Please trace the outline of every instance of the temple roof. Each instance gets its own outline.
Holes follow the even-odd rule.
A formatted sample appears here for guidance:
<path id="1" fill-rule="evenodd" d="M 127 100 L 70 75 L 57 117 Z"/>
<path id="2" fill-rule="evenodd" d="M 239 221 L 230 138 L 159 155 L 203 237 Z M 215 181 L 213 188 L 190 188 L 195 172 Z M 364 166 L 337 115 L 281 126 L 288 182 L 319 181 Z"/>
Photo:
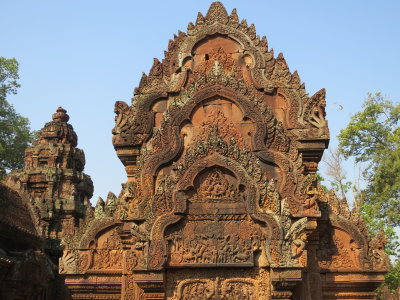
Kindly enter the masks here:
<path id="1" fill-rule="evenodd" d="M 1 238 L 0 240 L 4 245 L 0 244 L 0 247 L 5 248 L 36 247 L 40 245 L 40 239 L 36 230 L 30 210 L 24 199 L 15 191 L 2 183 L 0 183 L 0 234 Z"/>

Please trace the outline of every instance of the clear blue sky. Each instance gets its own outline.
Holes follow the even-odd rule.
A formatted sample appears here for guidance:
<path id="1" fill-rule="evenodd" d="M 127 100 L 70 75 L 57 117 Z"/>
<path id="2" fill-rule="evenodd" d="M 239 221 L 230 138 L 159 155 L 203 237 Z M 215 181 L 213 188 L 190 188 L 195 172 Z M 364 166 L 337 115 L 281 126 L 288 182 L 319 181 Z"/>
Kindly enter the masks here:
<path id="1" fill-rule="evenodd" d="M 116 100 L 129 102 L 143 72 L 148 72 L 155 57 L 162 59 L 169 40 L 179 30 L 186 31 L 187 24 L 196 20 L 197 12 L 206 13 L 211 1 L 53 1 L 10 1 L 0 0 L 1 24 L 0 56 L 17 58 L 20 63 L 21 87 L 17 96 L 8 97 L 19 113 L 30 119 L 32 129 L 40 129 L 59 105 L 67 109 L 79 138 L 78 146 L 85 151 L 87 162 L 85 172 L 92 177 L 95 187 L 94 203 L 98 196 L 106 197 L 109 190 L 118 195 L 121 183 L 126 181 L 124 168 L 115 154 L 111 141 L 111 133 L 114 123 L 113 105 Z M 400 67 L 400 1 L 337 1 L 232 1 L 223 2 L 229 12 L 236 7 L 240 17 L 255 25 L 258 34 L 267 36 L 270 47 L 274 48 L 276 55 L 282 51 L 291 70 L 298 70 L 310 96 L 324 86 L 327 90 L 327 112 L 332 138 L 331 145 L 335 147 L 337 134 L 347 123 L 351 114 L 359 110 L 367 93 L 379 91 L 396 101 L 400 99 L 399 71 Z"/>

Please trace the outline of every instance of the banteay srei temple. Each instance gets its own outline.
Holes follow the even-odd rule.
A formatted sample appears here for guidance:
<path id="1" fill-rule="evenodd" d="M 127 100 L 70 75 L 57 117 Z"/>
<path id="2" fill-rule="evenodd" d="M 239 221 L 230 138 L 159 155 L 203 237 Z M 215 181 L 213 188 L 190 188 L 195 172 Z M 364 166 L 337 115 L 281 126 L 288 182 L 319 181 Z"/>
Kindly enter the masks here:
<path id="1" fill-rule="evenodd" d="M 325 115 L 325 89 L 309 96 L 297 72 L 291 72 L 282 54 L 275 55 L 264 37 L 260 38 L 254 26 L 239 18 L 235 9 L 230 15 L 220 2 L 213 2 L 205 15 L 199 13 L 194 23 L 189 23 L 187 32 L 179 32 L 169 43 L 163 60 L 155 59 L 150 72 L 143 75 L 130 104 L 120 101 L 115 103 L 115 126 L 112 130 L 112 141 L 117 155 L 125 167 L 127 178 L 118 196 L 110 192 L 93 207 L 90 201 L 94 187 L 90 177 L 84 173 L 85 159 L 83 150 L 77 148 L 77 138 L 66 110 L 59 107 L 40 132 L 36 140 L 25 152 L 25 168 L 8 174 L 0 185 L 0 300 L 99 299 L 150 300 L 269 300 L 374 299 L 390 263 L 384 251 L 385 236 L 371 240 L 360 216 L 332 192 L 325 192 L 316 179 L 318 164 L 329 142 L 328 122 Z"/>

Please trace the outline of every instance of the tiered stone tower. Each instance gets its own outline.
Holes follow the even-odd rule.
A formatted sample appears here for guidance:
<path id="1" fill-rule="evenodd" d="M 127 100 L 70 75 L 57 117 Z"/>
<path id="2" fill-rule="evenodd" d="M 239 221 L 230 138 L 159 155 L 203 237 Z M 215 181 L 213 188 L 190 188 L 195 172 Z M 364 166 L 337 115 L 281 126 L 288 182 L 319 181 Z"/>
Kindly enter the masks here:
<path id="1" fill-rule="evenodd" d="M 13 172 L 8 177 L 9 185 L 28 195 L 35 215 L 39 234 L 47 240 L 46 250 L 57 258 L 63 254 L 60 245 L 61 236 L 67 234 L 74 234 L 79 225 L 79 220 L 84 217 L 85 212 L 93 193 L 93 184 L 89 176 L 83 173 L 85 162 L 84 152 L 77 148 L 77 136 L 72 126 L 68 123 L 69 117 L 65 109 L 59 107 L 53 116 L 53 120 L 45 124 L 44 128 L 38 133 L 38 137 L 31 147 L 26 148 L 25 169 Z"/>

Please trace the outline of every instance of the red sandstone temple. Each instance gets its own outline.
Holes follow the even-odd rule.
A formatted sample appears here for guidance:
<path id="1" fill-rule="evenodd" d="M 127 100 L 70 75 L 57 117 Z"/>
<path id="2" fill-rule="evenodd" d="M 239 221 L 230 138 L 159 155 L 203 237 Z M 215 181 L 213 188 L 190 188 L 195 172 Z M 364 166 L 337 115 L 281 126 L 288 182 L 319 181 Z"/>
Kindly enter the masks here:
<path id="1" fill-rule="evenodd" d="M 314 300 L 327 299 L 375 299 L 374 289 L 383 281 L 389 260 L 384 252 L 384 238 L 370 239 L 360 217 L 332 192 L 324 192 L 315 175 L 320 159 L 329 142 L 328 123 L 325 118 L 325 89 L 309 97 L 297 72 L 290 72 L 282 53 L 275 57 L 265 37 L 260 38 L 254 26 L 239 18 L 235 9 L 229 15 L 221 3 L 214 2 L 205 16 L 198 14 L 195 24 L 189 23 L 186 33 L 180 32 L 169 43 L 163 61 L 156 59 L 148 75 L 144 74 L 130 105 L 120 101 L 115 104 L 116 115 L 112 141 L 118 156 L 125 167 L 127 179 L 118 197 L 110 192 L 105 202 L 100 197 L 95 208 L 89 203 L 94 188 L 90 177 L 83 173 L 85 158 L 83 151 L 77 148 L 77 138 L 64 108 L 59 108 L 33 145 L 26 150 L 25 169 L 11 172 L 0 186 L 0 298 L 5 300 L 95 299 L 241 300 L 260 299 Z"/>

